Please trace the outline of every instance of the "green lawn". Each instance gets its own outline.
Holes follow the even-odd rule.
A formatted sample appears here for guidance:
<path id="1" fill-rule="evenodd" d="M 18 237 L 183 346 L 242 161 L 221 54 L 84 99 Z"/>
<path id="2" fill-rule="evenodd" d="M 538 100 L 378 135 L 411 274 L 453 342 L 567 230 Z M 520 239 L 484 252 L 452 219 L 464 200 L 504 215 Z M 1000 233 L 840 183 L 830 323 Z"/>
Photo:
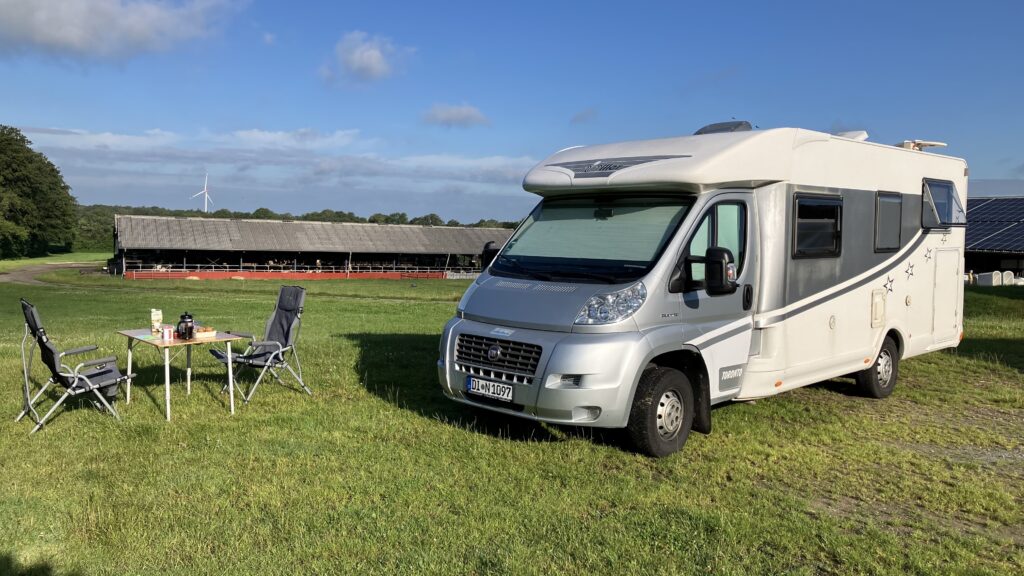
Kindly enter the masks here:
<path id="1" fill-rule="evenodd" d="M 98 253 L 88 252 L 74 252 L 63 254 L 56 254 L 43 257 L 8 259 L 0 260 L 0 273 L 5 273 L 28 266 L 44 264 L 71 263 L 90 263 L 94 262 L 99 263 L 105 262 L 110 256 L 109 252 Z"/>
<path id="2" fill-rule="evenodd" d="M 683 453 L 656 461 L 623 450 L 617 434 L 545 426 L 476 412 L 443 399 L 435 379 L 438 335 L 466 282 L 310 282 L 300 347 L 313 398 L 269 384 L 231 418 L 219 390 L 224 374 L 208 355 L 197 356 L 197 379 L 189 398 L 180 384 L 173 387 L 173 423 L 162 421 L 162 369 L 154 351 L 137 354 L 140 375 L 121 424 L 86 407 L 65 412 L 41 433 L 28 437 L 29 423 L 13 423 L 19 404 L 21 318 L 16 299 L 24 295 L 39 306 L 49 333 L 64 348 L 94 343 L 125 361 L 125 344 L 113 331 L 147 324 L 150 307 L 162 308 L 168 320 L 184 310 L 219 328 L 260 331 L 277 292 L 275 282 L 129 282 L 71 272 L 52 275 L 55 286 L 0 285 L 0 380 L 7 383 L 0 404 L 0 573 L 196 573 L 685 574 L 1020 574 L 1024 569 L 1024 290 L 968 290 L 966 339 L 957 353 L 934 353 L 902 364 L 900 385 L 889 400 L 875 401 L 849 395 L 849 382 L 835 381 L 752 403 L 716 408 L 713 435 L 692 434 Z"/>

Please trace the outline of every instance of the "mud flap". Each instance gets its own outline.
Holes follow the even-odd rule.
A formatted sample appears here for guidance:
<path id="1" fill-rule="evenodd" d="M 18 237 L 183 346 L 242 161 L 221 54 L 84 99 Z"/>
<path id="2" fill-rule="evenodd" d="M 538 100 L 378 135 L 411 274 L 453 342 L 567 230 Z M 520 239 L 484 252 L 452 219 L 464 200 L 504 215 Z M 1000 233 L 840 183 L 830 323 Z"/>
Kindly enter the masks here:
<path id="1" fill-rule="evenodd" d="M 709 384 L 705 377 L 700 377 L 695 381 L 699 383 L 694 391 L 695 401 L 695 412 L 692 426 L 692 430 L 705 434 L 710 434 L 712 428 Z"/>

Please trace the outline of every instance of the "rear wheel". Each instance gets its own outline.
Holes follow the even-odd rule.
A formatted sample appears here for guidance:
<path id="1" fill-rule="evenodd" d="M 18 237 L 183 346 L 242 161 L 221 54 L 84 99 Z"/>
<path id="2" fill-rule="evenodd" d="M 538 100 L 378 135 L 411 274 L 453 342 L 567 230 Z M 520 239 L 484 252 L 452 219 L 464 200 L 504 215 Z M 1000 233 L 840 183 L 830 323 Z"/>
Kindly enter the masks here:
<path id="1" fill-rule="evenodd" d="M 895 387 L 898 376 L 899 360 L 899 352 L 895 342 L 892 338 L 886 337 L 879 353 L 874 363 L 871 367 L 856 374 L 856 380 L 862 393 L 869 397 L 879 399 L 888 397 Z"/>
<path id="2" fill-rule="evenodd" d="M 656 457 L 667 456 L 679 450 L 684 446 L 694 419 L 694 397 L 689 379 L 681 372 L 671 368 L 655 368 L 645 372 L 640 379 L 634 399 L 627 428 L 630 437 L 637 450 L 645 454 Z"/>

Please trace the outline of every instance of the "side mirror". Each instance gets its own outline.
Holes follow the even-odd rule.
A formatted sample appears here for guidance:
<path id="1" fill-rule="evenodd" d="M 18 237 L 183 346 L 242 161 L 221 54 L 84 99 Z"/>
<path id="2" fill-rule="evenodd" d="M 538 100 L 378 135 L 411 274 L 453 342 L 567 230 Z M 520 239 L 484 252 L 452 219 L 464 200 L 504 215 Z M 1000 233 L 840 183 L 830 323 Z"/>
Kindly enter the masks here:
<path id="1" fill-rule="evenodd" d="M 484 246 L 480 257 L 481 259 L 481 270 L 486 270 L 497 256 L 500 250 L 499 249 L 494 241 L 488 241 Z"/>
<path id="2" fill-rule="evenodd" d="M 705 257 L 705 289 L 708 295 L 714 296 L 731 294 L 735 292 L 737 288 L 736 280 L 737 272 L 733 255 L 729 249 L 715 246 L 707 249 Z"/>

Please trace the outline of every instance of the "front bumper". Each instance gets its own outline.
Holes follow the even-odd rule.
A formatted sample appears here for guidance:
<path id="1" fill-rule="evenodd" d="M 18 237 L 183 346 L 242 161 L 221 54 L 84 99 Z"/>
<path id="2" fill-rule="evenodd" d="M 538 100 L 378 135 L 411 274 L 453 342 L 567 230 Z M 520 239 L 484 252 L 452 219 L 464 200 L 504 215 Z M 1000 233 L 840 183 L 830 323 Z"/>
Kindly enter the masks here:
<path id="1" fill-rule="evenodd" d="M 552 423 L 616 428 L 627 425 L 633 391 L 650 350 L 647 340 L 638 332 L 599 334 L 568 333 L 509 328 L 462 319 L 454 318 L 446 325 L 441 341 L 438 375 L 444 394 L 455 401 L 507 414 Z M 456 344 L 461 333 L 540 345 L 542 350 L 532 384 L 513 383 L 512 403 L 490 400 L 466 393 L 466 381 L 469 373 L 460 369 L 456 355 Z"/>

